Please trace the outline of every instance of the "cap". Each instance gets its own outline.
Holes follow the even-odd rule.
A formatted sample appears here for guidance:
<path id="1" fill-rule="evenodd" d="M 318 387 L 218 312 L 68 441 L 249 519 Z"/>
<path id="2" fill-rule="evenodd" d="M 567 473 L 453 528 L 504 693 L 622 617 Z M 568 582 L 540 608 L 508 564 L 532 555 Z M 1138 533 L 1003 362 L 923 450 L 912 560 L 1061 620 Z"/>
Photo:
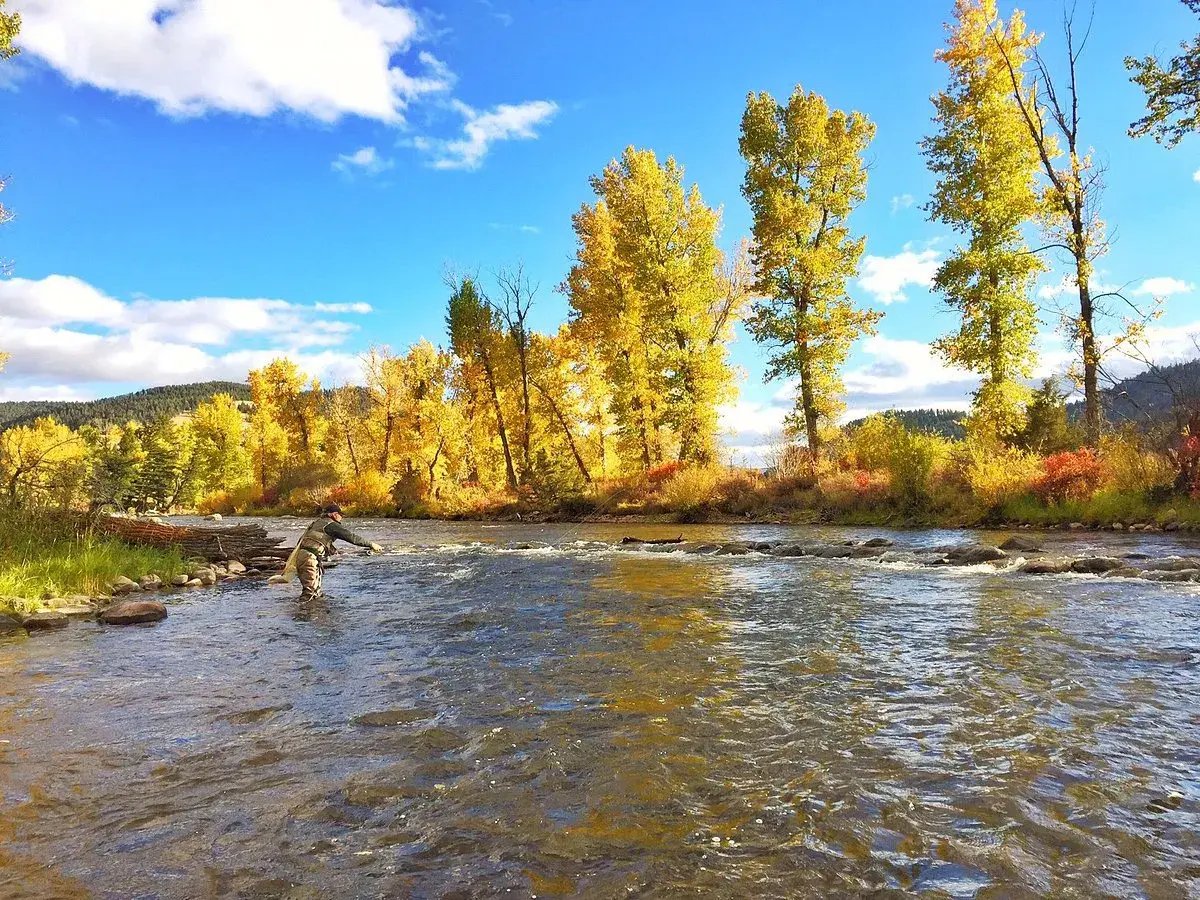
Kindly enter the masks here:
<path id="1" fill-rule="evenodd" d="M 341 513 L 342 511 L 339 505 L 335 503 L 329 503 L 324 506 L 322 511 L 326 515 L 337 513 Z"/>

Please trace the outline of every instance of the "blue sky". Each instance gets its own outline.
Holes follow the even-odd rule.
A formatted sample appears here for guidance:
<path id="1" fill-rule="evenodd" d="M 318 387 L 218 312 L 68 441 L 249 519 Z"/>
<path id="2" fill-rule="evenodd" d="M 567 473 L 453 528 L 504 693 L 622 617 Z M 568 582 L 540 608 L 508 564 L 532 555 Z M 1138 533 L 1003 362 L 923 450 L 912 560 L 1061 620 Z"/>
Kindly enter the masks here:
<path id="1" fill-rule="evenodd" d="M 847 370 L 850 414 L 895 406 L 965 404 L 972 381 L 942 366 L 923 346 L 954 323 L 924 285 L 953 238 L 920 211 L 932 184 L 916 144 L 931 129 L 929 96 L 946 82 L 935 58 L 951 8 L 950 0 L 735 3 L 464 0 L 411 7 L 367 0 L 8 0 L 24 17 L 21 58 L 5 66 L 0 99 L 0 172 L 12 179 L 2 198 L 18 217 L 0 233 L 0 258 L 13 262 L 11 277 L 0 281 L 0 346 L 12 353 L 0 399 L 101 396 L 151 384 L 231 377 L 287 351 L 330 384 L 353 379 L 358 355 L 374 341 L 401 347 L 421 337 L 443 342 L 444 266 L 488 270 L 521 260 L 541 285 L 537 324 L 550 330 L 567 315 L 565 300 L 553 290 L 567 272 L 574 246 L 569 216 L 591 197 L 588 179 L 629 144 L 674 156 L 724 217 L 722 243 L 730 248 L 750 230 L 736 137 L 747 91 L 768 90 L 782 99 L 798 82 L 840 107 L 861 110 L 877 124 L 867 201 L 851 221 L 869 240 L 855 298 L 885 310 L 880 337 L 858 345 Z M 1085 137 L 1108 167 L 1104 212 L 1116 242 L 1099 267 L 1099 282 L 1166 297 L 1167 311 L 1153 337 L 1157 357 L 1183 356 L 1200 326 L 1200 264 L 1194 227 L 1200 212 L 1200 136 L 1172 151 L 1124 136 L 1143 104 L 1122 65 L 1124 55 L 1171 51 L 1198 26 L 1179 0 L 1099 1 L 1081 72 Z M 739 404 L 727 411 L 731 447 L 763 445 L 788 405 L 787 386 L 762 384 L 763 356 L 743 334 L 732 355 L 745 374 Z M 1038 0 L 1023 7 L 1051 60 L 1058 58 L 1061 3 Z M 1068 358 L 1047 315 L 1045 369 L 1061 368 Z M 1048 306 L 1060 271 L 1041 285 Z"/>

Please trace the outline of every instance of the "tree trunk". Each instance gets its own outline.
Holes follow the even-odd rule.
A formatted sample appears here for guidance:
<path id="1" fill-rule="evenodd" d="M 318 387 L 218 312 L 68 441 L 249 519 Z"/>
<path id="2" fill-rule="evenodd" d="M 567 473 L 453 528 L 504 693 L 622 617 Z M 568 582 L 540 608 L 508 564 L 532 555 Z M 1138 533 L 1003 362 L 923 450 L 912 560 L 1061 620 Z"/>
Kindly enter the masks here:
<path id="1" fill-rule="evenodd" d="M 557 404 L 546 390 L 534 381 L 534 386 L 542 395 L 553 412 L 563 431 L 573 456 L 582 475 L 586 482 L 590 484 L 593 480 L 578 449 L 568 423 Z"/>
<path id="2" fill-rule="evenodd" d="M 509 488 L 514 491 L 518 488 L 518 483 L 514 467 L 509 443 L 490 358 L 484 351 L 481 355 L 487 382 L 497 420 L 498 430 L 504 454 L 506 469 L 506 477 Z"/>
<path id="3" fill-rule="evenodd" d="M 1094 329 L 1094 308 L 1090 292 L 1089 263 L 1084 255 L 1082 224 L 1077 218 L 1073 225 L 1075 234 L 1076 276 L 1080 305 L 1079 329 L 1081 336 L 1081 347 L 1083 363 L 1086 441 L 1089 446 L 1096 447 L 1099 442 L 1102 421 L 1098 381 L 1099 360 Z"/>
<path id="4" fill-rule="evenodd" d="M 814 462 L 820 449 L 820 440 L 818 428 L 819 418 L 812 384 L 811 369 L 811 359 L 808 346 L 808 337 L 805 327 L 808 303 L 807 288 L 801 291 L 801 296 L 795 300 L 796 324 L 795 342 L 799 359 L 799 367 L 802 411 L 805 422 L 806 437 L 810 453 Z"/>
<path id="5" fill-rule="evenodd" d="M 386 475 L 388 469 L 390 464 L 390 446 L 395 423 L 395 415 L 390 410 L 385 417 L 385 427 L 383 441 L 380 458 L 380 473 Z"/>

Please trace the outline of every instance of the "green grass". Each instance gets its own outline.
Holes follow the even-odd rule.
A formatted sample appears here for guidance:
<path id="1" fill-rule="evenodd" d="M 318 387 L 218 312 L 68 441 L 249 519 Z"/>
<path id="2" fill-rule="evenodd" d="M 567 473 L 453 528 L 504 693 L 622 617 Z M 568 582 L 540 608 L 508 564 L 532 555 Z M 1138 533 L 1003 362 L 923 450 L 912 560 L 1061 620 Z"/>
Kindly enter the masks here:
<path id="1" fill-rule="evenodd" d="M 128 545 L 114 539 L 96 536 L 64 517 L 9 513 L 0 520 L 0 611 L 26 612 L 42 607 L 44 597 L 77 594 L 92 596 L 107 593 L 107 586 L 120 574 L 134 579 L 147 574 L 157 574 L 166 580 L 184 571 L 185 562 L 178 552 Z"/>

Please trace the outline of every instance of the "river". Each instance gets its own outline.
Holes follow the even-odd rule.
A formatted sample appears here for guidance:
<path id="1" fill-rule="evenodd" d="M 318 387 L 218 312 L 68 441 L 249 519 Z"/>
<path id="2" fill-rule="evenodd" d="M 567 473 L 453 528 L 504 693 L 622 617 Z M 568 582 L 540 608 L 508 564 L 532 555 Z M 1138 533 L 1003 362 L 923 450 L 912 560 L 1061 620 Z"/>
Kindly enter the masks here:
<path id="1" fill-rule="evenodd" d="M 85 623 L 0 644 L 0 897 L 655 897 L 780 898 L 927 893 L 931 896 L 1200 896 L 1200 585 L 1078 575 L 1035 577 L 992 566 L 933 567 L 904 563 L 903 554 L 940 544 L 1002 541 L 1004 534 L 735 526 L 522 526 L 364 520 L 352 524 L 390 548 L 381 556 L 350 555 L 326 576 L 327 599 L 302 607 L 295 588 L 255 580 L 169 596 L 170 618 L 154 626 L 117 628 Z M 715 554 L 614 546 L 624 534 L 660 537 L 682 532 L 692 541 L 893 539 L 897 552 L 884 561 Z M 1059 551 L 1200 555 L 1200 540 L 1166 535 L 1038 535 Z M 266 520 L 274 531 L 298 533 L 299 520 Z"/>

